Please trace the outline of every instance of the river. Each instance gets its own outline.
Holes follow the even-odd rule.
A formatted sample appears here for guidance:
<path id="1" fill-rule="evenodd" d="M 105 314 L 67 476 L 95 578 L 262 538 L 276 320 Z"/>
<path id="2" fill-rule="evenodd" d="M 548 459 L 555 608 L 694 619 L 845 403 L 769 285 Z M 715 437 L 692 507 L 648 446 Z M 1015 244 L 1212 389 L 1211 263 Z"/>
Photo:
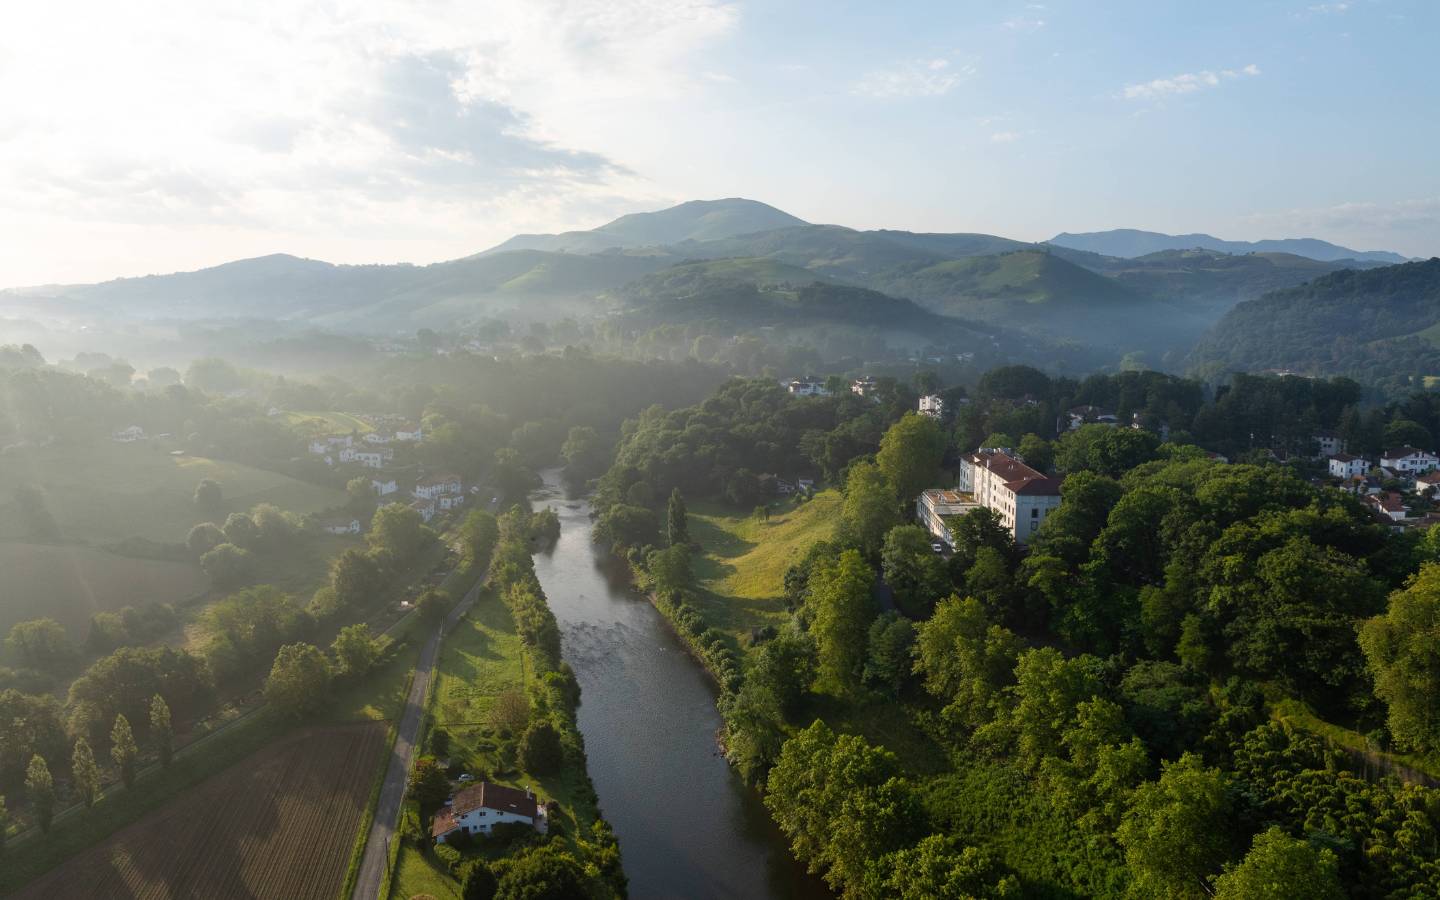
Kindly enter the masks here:
<path id="1" fill-rule="evenodd" d="M 816 898 L 829 896 L 822 884 L 798 867 L 756 793 L 745 786 L 717 751 L 715 735 L 722 722 L 715 707 L 716 689 L 698 663 L 691 659 L 658 612 L 629 586 L 625 568 L 593 546 L 589 503 L 565 497 L 559 470 L 547 470 L 544 488 L 532 495 L 532 507 L 554 506 L 561 520 L 561 537 L 553 550 L 535 555 L 536 572 L 561 627 L 563 656 L 575 672 L 583 693 L 577 721 L 585 740 L 589 769 L 603 812 L 619 839 L 631 896 L 640 900 L 655 898 Z"/>

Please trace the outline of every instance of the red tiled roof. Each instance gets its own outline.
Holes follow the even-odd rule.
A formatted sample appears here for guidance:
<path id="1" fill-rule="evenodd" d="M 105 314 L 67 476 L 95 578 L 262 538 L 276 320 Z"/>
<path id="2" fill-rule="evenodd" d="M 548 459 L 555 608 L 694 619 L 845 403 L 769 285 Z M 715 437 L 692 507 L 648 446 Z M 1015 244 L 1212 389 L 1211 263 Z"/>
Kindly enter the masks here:
<path id="1" fill-rule="evenodd" d="M 972 464 L 982 466 L 999 476 L 1004 482 L 1006 488 L 1018 495 L 1059 495 L 1060 480 L 1048 477 L 1014 457 L 1002 452 L 983 452 L 970 455 Z"/>
<path id="2" fill-rule="evenodd" d="M 461 791 L 454 796 L 450 809 L 454 815 L 461 815 L 474 809 L 485 808 L 534 818 L 537 813 L 537 804 L 533 795 L 528 795 L 525 791 L 493 784 L 486 782 L 482 782 Z"/>
<path id="3" fill-rule="evenodd" d="M 1397 459 L 1417 455 L 1427 455 L 1426 451 L 1407 446 L 1386 450 L 1382 457 L 1388 459 Z"/>
<path id="4" fill-rule="evenodd" d="M 1038 496 L 1058 496 L 1060 492 L 1061 481 L 1055 478 L 1041 477 L 1006 483 L 1006 487 L 1017 495 Z"/>

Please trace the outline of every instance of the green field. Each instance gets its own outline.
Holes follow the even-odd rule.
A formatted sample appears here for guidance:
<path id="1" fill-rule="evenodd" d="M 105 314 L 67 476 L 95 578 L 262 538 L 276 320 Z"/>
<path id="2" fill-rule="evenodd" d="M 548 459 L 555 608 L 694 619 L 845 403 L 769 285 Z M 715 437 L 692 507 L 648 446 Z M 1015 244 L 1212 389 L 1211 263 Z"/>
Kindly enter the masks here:
<path id="1" fill-rule="evenodd" d="M 808 501 L 784 500 L 765 522 L 716 503 L 695 503 L 689 513 L 690 536 L 699 543 L 703 554 L 696 558 L 694 568 L 699 585 L 701 611 L 709 623 L 737 637 L 757 626 L 781 624 L 787 617 L 783 597 L 784 574 L 814 543 L 829 539 L 840 511 L 841 497 L 837 490 L 824 490 Z"/>
<path id="2" fill-rule="evenodd" d="M 0 633 L 5 635 L 16 622 L 43 617 L 53 618 L 65 627 L 72 641 L 82 642 L 88 632 L 88 622 L 95 613 L 151 602 L 177 604 L 207 591 L 210 581 L 195 564 L 130 558 L 75 546 L 0 542 Z"/>
<path id="3" fill-rule="evenodd" d="M 29 536 L 19 519 L 14 498 L 15 489 L 28 484 L 43 488 L 48 509 L 59 525 L 61 539 L 68 542 L 106 543 L 134 537 L 163 542 L 183 542 L 191 526 L 213 517 L 201 514 L 193 504 L 193 491 L 201 478 L 211 478 L 222 484 L 225 513 L 246 510 L 263 501 L 296 513 L 312 513 L 344 503 L 343 492 L 238 463 L 193 456 L 171 456 L 159 442 L 115 443 L 107 441 L 85 447 L 50 447 L 35 451 L 8 453 L 0 466 L 0 539 L 23 539 Z"/>
<path id="4" fill-rule="evenodd" d="M 297 431 L 308 436 L 315 436 L 331 434 L 368 433 L 374 430 L 369 424 L 352 415 L 334 411 L 292 411 L 282 413 L 282 418 Z"/>

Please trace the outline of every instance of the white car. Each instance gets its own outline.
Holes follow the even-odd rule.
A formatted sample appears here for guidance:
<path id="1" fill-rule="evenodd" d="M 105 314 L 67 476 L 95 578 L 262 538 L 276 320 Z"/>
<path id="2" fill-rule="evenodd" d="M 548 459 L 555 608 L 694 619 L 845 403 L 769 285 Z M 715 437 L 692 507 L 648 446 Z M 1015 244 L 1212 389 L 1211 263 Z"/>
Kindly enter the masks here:
<path id="1" fill-rule="evenodd" d="M 931 544 L 932 551 L 938 554 L 942 554 L 945 550 L 945 546 L 943 542 L 937 541 Z"/>
<path id="2" fill-rule="evenodd" d="M 474 776 L 470 774 L 466 773 L 462 773 L 457 779 L 461 782 L 468 782 L 474 780 Z"/>

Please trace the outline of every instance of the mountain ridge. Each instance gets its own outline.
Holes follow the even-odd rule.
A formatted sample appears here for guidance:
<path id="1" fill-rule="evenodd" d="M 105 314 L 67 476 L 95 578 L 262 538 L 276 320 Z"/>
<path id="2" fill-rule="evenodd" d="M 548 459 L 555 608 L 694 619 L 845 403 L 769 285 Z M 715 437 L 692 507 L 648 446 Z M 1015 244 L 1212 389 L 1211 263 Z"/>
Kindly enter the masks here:
<path id="1" fill-rule="evenodd" d="M 1159 251 L 1199 249 L 1214 250 L 1237 255 L 1255 252 L 1283 252 L 1328 262 L 1345 259 L 1399 264 L 1410 259 L 1387 250 L 1357 251 L 1316 238 L 1267 239 L 1256 241 L 1229 241 L 1203 233 L 1175 235 L 1137 229 L 1120 228 L 1101 231 L 1077 233 L 1062 232 L 1046 242 L 1058 246 L 1123 258 L 1136 258 Z"/>

